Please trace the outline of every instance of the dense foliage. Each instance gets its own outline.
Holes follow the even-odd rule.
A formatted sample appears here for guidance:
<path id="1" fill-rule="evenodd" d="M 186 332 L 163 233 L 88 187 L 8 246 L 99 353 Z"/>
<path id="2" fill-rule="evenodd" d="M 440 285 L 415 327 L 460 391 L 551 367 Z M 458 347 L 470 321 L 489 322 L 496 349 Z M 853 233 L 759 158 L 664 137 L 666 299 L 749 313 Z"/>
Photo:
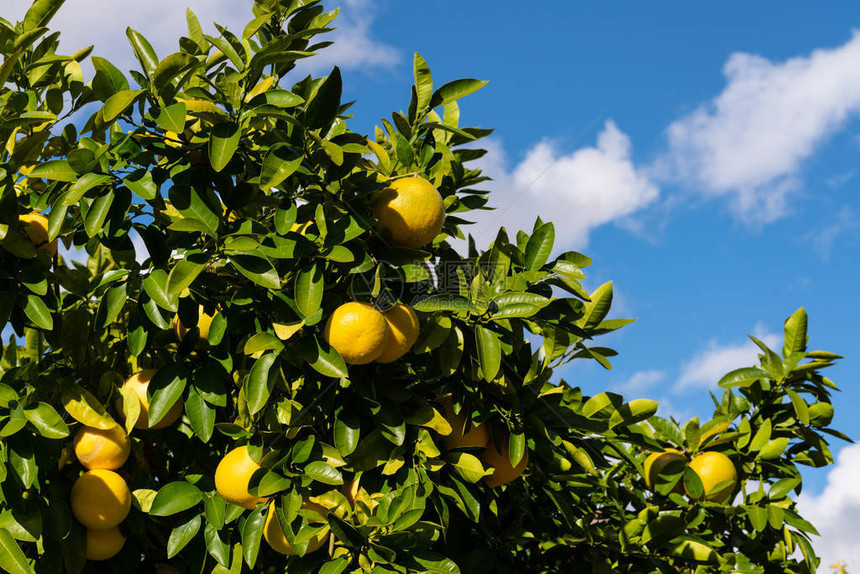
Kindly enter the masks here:
<path id="1" fill-rule="evenodd" d="M 87 48 L 68 56 L 56 54 L 58 35 L 45 27 L 63 0 L 37 0 L 17 25 L 0 19 L 0 186 L 0 322 L 8 335 L 0 369 L 0 567 L 11 572 L 147 571 L 166 563 L 181 572 L 572 572 L 815 572 L 817 564 L 809 536 L 815 529 L 798 514 L 793 497 L 802 488 L 798 465 L 818 467 L 833 463 L 826 439 L 845 436 L 830 428 L 832 382 L 819 372 L 839 357 L 807 348 L 805 311 L 799 309 L 787 321 L 781 354 L 759 342 L 762 364 L 726 374 L 711 420 L 679 423 L 656 416 L 657 402 L 604 393 L 589 397 L 552 373 L 572 360 L 591 359 L 608 368 L 614 351 L 593 341 L 630 321 L 610 318 L 611 282 L 589 292 L 580 283 L 591 260 L 576 251 L 553 255 L 554 225 L 537 220 L 532 233 L 498 234 L 489 250 L 480 253 L 466 235 L 468 212 L 488 204 L 487 179 L 469 163 L 486 153 L 474 144 L 491 130 L 460 126 L 457 101 L 485 84 L 469 78 L 435 87 L 427 63 L 417 53 L 407 113 L 395 113 L 370 137 L 350 131 L 338 67 L 322 78 L 294 77 L 296 64 L 328 44 L 318 39 L 337 17 L 314 0 L 256 0 L 250 24 L 238 35 L 218 26 L 219 36 L 207 36 L 192 13 L 178 52 L 161 59 L 141 34 L 127 30 L 140 69 L 126 74 Z M 118 472 L 132 492 L 132 509 L 119 528 L 127 538 L 119 555 L 104 561 L 85 560 L 87 530 L 71 515 L 69 493 L 83 471 L 73 452 L 72 438 L 81 426 L 110 430 L 120 424 L 129 433 L 132 455 Z M 332 310 L 349 301 L 369 302 L 384 311 L 399 301 L 417 310 L 421 332 L 410 352 L 395 362 L 348 365 L 322 334 Z M 431 244 L 419 249 L 396 247 L 372 217 L 374 201 L 392 179 L 416 174 L 431 181 L 445 200 L 445 227 Z M 452 417 L 446 406 L 491 429 L 492 449 L 507 453 L 512 467 L 528 458 L 524 475 L 494 489 L 481 479 L 491 473 L 483 447 L 446 448 Z M 278 502 L 250 509 L 227 503 L 214 487 L 217 463 L 239 444 L 263 467 L 251 477 L 250 494 Z M 704 450 L 728 455 L 739 475 L 728 500 L 707 501 L 704 482 L 685 462 Z M 183 408 L 181 420 L 163 428 L 136 428 L 142 407 L 122 382 L 144 369 L 156 370 L 148 389 L 150 427 Z M 284 557 L 263 541 L 264 524 L 274 511 L 290 545 L 305 556 Z M 668 464 L 646 488 L 643 465 L 649 454 L 673 448 L 683 453 L 681 464 Z M 25 214 L 46 212 L 47 237 L 37 242 Z M 321 549 L 304 554 L 311 539 L 331 531 Z M 54 255 L 50 242 L 58 239 L 73 251 Z M 303 500 L 321 506 L 321 514 L 302 510 Z M 96 72 L 87 82 L 81 65 L 87 60 Z"/>

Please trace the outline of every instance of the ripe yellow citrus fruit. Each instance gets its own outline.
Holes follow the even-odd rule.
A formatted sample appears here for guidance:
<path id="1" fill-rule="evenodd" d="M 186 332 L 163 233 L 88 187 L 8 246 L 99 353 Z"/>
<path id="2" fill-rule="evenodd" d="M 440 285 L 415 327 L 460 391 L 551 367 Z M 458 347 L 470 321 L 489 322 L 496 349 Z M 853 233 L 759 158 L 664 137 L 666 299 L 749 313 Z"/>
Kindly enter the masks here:
<path id="1" fill-rule="evenodd" d="M 646 459 L 644 465 L 644 477 L 646 485 L 649 489 L 654 490 L 655 485 L 660 483 L 659 474 L 671 463 L 676 461 L 681 463 L 685 463 L 686 459 L 682 453 L 675 449 L 668 449 L 661 452 L 655 452 L 650 454 Z M 673 488 L 673 492 L 682 493 L 684 492 L 683 480 L 679 480 L 675 487 Z"/>
<path id="2" fill-rule="evenodd" d="M 428 181 L 420 177 L 408 177 L 394 180 L 380 195 L 373 207 L 373 215 L 378 220 L 380 227 L 390 231 L 393 243 L 397 245 L 416 248 L 429 244 L 441 231 L 445 217 L 445 209 L 443 200 L 437 189 Z"/>
<path id="3" fill-rule="evenodd" d="M 105 430 L 82 426 L 77 432 L 74 441 L 75 454 L 82 465 L 88 469 L 101 469 L 114 470 L 120 468 L 129 457 L 131 446 L 125 430 L 118 425 L 111 429 Z"/>
<path id="4" fill-rule="evenodd" d="M 279 521 L 276 515 L 275 505 L 273 501 L 269 507 L 264 527 L 264 537 L 271 548 L 280 553 L 289 556 L 296 555 L 297 553 L 288 542 L 284 534 Z M 321 531 L 310 539 L 305 554 L 308 554 L 321 548 L 327 541 L 330 531 L 326 529 Z M 302 508 L 314 511 L 324 517 L 326 514 L 326 509 L 321 506 L 305 501 L 302 506 Z M 309 520 L 309 522 L 316 523 L 324 523 L 324 520 Z"/>
<path id="5" fill-rule="evenodd" d="M 131 390 L 136 394 L 140 402 L 140 413 L 138 419 L 135 424 L 135 428 L 142 429 L 159 429 L 167 427 L 176 422 L 181 416 L 183 411 L 184 401 L 181 396 L 162 418 L 159 422 L 151 426 L 149 423 L 149 400 L 147 396 L 148 384 L 157 371 L 153 369 L 145 369 L 133 375 L 124 382 L 123 390 Z M 121 415 L 124 412 L 122 408 L 122 396 L 116 400 L 116 406 Z"/>
<path id="6" fill-rule="evenodd" d="M 693 458 L 688 466 L 699 476 L 704 488 L 704 498 L 712 502 L 723 503 L 727 501 L 733 492 L 737 482 L 737 471 L 731 460 L 724 454 L 718 452 L 708 451 Z M 730 484 L 715 490 L 716 485 L 730 480 Z"/>
<path id="7" fill-rule="evenodd" d="M 24 231 L 31 243 L 37 248 L 47 250 L 52 257 L 57 254 L 57 240 L 49 242 L 48 219 L 40 213 L 34 211 L 27 214 L 20 215 L 19 220 L 25 224 Z"/>
<path id="8" fill-rule="evenodd" d="M 99 561 L 107 560 L 118 554 L 125 544 L 126 538 L 123 536 L 118 527 L 99 530 L 87 529 L 86 534 L 86 557 L 88 560 Z"/>
<path id="9" fill-rule="evenodd" d="M 95 530 L 101 530 L 115 527 L 124 520 L 130 511 L 131 503 L 131 494 L 125 481 L 121 476 L 111 470 L 97 469 L 86 472 L 77 479 L 71 489 L 70 504 L 72 513 L 77 520 L 87 528 Z"/>
<path id="10" fill-rule="evenodd" d="M 417 315 L 411 307 L 402 304 L 398 304 L 383 313 L 386 322 L 388 326 L 388 339 L 381 353 L 375 362 L 384 363 L 390 363 L 400 358 L 411 349 L 418 337 L 420 329 Z"/>
<path id="11" fill-rule="evenodd" d="M 437 399 L 443 408 L 444 416 L 453 431 L 448 435 L 441 438 L 448 449 L 471 447 L 486 447 L 490 440 L 489 427 L 485 421 L 475 426 L 468 415 L 468 411 L 465 407 L 458 413 L 454 412 L 451 394 L 447 394 Z"/>
<path id="12" fill-rule="evenodd" d="M 484 453 L 481 459 L 495 468 L 493 475 L 483 477 L 484 483 L 489 487 L 494 488 L 508 483 L 518 478 L 524 471 L 528 463 L 528 450 L 525 450 L 522 458 L 516 467 L 512 466 L 509 456 L 508 437 L 506 436 L 501 439 L 501 449 L 496 448 L 494 441 L 490 440 Z"/>
<path id="13" fill-rule="evenodd" d="M 215 477 L 216 489 L 223 498 L 229 502 L 250 509 L 254 509 L 258 502 L 264 502 L 268 499 L 252 496 L 248 491 L 251 476 L 262 467 L 250 457 L 247 446 L 240 446 L 227 453 L 221 460 L 216 468 Z"/>
<path id="14" fill-rule="evenodd" d="M 375 360 L 381 355 L 385 348 L 389 334 L 388 325 L 383 314 L 369 304 L 356 302 L 349 302 L 338 307 L 329 318 L 325 327 L 324 335 L 326 340 L 343 358 L 346 363 L 358 365 L 370 363 Z"/>
<path id="15" fill-rule="evenodd" d="M 199 338 L 196 344 L 196 348 L 201 349 L 209 348 L 208 337 L 211 325 L 214 315 L 210 315 L 204 312 L 204 308 L 200 306 L 198 313 L 197 327 L 199 332 Z M 190 329 L 184 326 L 181 322 L 178 314 L 174 316 L 174 330 L 178 339 L 182 341 Z"/>

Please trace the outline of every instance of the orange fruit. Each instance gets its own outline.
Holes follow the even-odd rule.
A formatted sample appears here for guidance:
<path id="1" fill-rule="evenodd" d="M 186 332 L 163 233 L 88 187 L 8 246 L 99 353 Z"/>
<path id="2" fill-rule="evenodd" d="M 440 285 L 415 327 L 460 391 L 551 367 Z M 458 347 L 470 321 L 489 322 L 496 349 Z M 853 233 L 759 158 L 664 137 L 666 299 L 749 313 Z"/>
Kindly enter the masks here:
<path id="1" fill-rule="evenodd" d="M 709 451 L 701 454 L 693 458 L 688 466 L 699 476 L 704 488 L 704 498 L 710 502 L 724 503 L 730 498 L 737 484 L 737 471 L 731 460 L 725 455 L 719 452 Z M 715 490 L 716 486 L 727 481 L 732 481 L 727 485 Z"/>
<path id="2" fill-rule="evenodd" d="M 71 489 L 70 504 L 72 513 L 77 520 L 86 527 L 93 530 L 102 530 L 112 528 L 121 523 L 129 513 L 131 505 L 131 494 L 125 481 L 121 476 L 111 470 L 97 469 L 86 472 L 77 479 Z"/>
<path id="3" fill-rule="evenodd" d="M 525 450 L 522 458 L 515 468 L 511 463 L 509 457 L 508 436 L 504 436 L 501 442 L 501 449 L 496 448 L 494 441 L 490 440 L 484 453 L 481 458 L 485 462 L 494 467 L 494 471 L 492 475 L 483 477 L 484 482 L 487 487 L 494 488 L 506 484 L 518 478 L 524 471 L 528 463 L 528 450 Z"/>
<path id="4" fill-rule="evenodd" d="M 445 219 L 445 209 L 443 200 L 437 189 L 427 180 L 417 176 L 397 179 L 384 189 L 373 206 L 373 215 L 378 220 L 380 228 L 389 230 L 394 244 L 407 247 L 418 248 L 431 243 L 441 230 Z"/>
<path id="5" fill-rule="evenodd" d="M 74 438 L 74 448 L 75 454 L 82 465 L 88 469 L 101 469 L 114 470 L 120 468 L 127 460 L 131 450 L 131 446 L 125 431 L 121 426 L 117 425 L 111 429 L 105 430 L 84 426 L 79 429 Z"/>
<path id="6" fill-rule="evenodd" d="M 290 556 L 298 554 L 289 543 L 284 534 L 276 514 L 275 503 L 270 504 L 264 527 L 264 536 L 269 546 L 279 553 Z M 305 554 L 308 554 L 321 548 L 326 542 L 329 536 L 329 529 L 324 529 L 310 539 Z M 324 517 L 327 511 L 321 506 L 305 501 L 302 503 L 302 508 L 315 511 Z M 312 519 L 308 522 L 323 524 L 324 520 L 316 519 Z"/>
<path id="7" fill-rule="evenodd" d="M 682 453 L 675 449 L 668 449 L 661 452 L 655 452 L 650 454 L 646 459 L 644 463 L 644 478 L 646 485 L 649 489 L 654 490 L 655 485 L 660 482 L 659 475 L 667 465 L 675 461 L 686 462 L 686 459 Z M 683 493 L 684 490 L 683 480 L 679 480 L 672 492 Z"/>
<path id="8" fill-rule="evenodd" d="M 25 224 L 24 231 L 31 243 L 37 248 L 46 250 L 52 257 L 56 255 L 57 251 L 57 240 L 49 242 L 48 223 L 48 218 L 35 211 L 26 214 L 20 215 L 19 220 Z"/>
<path id="9" fill-rule="evenodd" d="M 411 349 L 418 337 L 420 329 L 417 315 L 411 307 L 403 304 L 398 304 L 383 313 L 386 322 L 388 326 L 388 337 L 381 354 L 377 357 L 376 362 L 383 363 L 391 363 L 404 355 Z"/>
<path id="10" fill-rule="evenodd" d="M 208 336 L 211 325 L 214 315 L 210 315 L 204 312 L 203 306 L 199 306 L 198 318 L 196 326 L 199 332 L 199 337 L 195 347 L 198 349 L 204 349 L 209 347 Z M 174 316 L 174 331 L 181 342 L 190 329 L 184 326 L 181 322 L 178 314 Z"/>
<path id="11" fill-rule="evenodd" d="M 149 421 L 149 400 L 147 396 L 148 384 L 157 371 L 154 369 L 145 369 L 133 375 L 126 380 L 122 389 L 130 389 L 136 394 L 140 402 L 140 414 L 134 428 L 143 429 L 159 429 L 167 427 L 176 422 L 182 415 L 184 405 L 184 401 L 181 396 L 162 418 L 159 422 L 154 425 L 150 426 Z M 122 397 L 119 397 L 116 402 L 116 406 L 121 416 L 125 413 L 122 408 Z"/>
<path id="12" fill-rule="evenodd" d="M 216 490 L 228 502 L 251 509 L 255 509 L 258 502 L 264 502 L 269 499 L 252 496 L 248 491 L 250 479 L 255 472 L 262 467 L 250 457 L 247 446 L 240 446 L 227 453 L 221 460 L 216 468 L 215 477 Z"/>
<path id="13" fill-rule="evenodd" d="M 490 441 L 490 433 L 488 424 L 484 422 L 474 425 L 465 407 L 458 413 L 454 412 L 451 394 L 446 394 L 437 400 L 443 408 L 443 413 L 452 430 L 450 434 L 441 438 L 448 449 L 471 447 L 486 447 Z"/>
<path id="14" fill-rule="evenodd" d="M 85 555 L 88 560 L 99 561 L 107 560 L 113 557 L 120 552 L 124 545 L 126 540 L 118 527 L 113 527 L 100 530 L 87 529 L 86 534 L 86 548 Z"/>
<path id="15" fill-rule="evenodd" d="M 326 340 L 343 358 L 346 363 L 358 365 L 370 363 L 378 358 L 385 349 L 388 337 L 388 325 L 383 314 L 369 304 L 356 302 L 349 302 L 338 307 L 329 318 L 325 327 L 324 335 Z"/>

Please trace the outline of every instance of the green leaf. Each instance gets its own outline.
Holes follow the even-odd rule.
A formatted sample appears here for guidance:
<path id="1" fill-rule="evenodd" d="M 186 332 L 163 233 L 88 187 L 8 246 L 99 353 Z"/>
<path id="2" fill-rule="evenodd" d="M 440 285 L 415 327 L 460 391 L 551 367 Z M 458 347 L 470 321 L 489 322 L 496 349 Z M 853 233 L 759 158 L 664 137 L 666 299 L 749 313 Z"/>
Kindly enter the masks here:
<path id="1" fill-rule="evenodd" d="M 204 232 L 213 237 L 217 236 L 221 219 L 220 214 L 221 207 L 217 199 L 211 191 L 199 191 L 193 187 L 174 185 L 169 192 L 169 198 L 174 207 L 186 218 L 192 219 L 202 224 Z"/>
<path id="2" fill-rule="evenodd" d="M 197 277 L 204 269 L 205 265 L 193 262 L 187 259 L 183 259 L 178 261 L 170 272 L 168 279 L 168 286 L 167 291 L 168 295 L 178 295 L 192 284 Z"/>
<path id="3" fill-rule="evenodd" d="M 243 350 L 244 354 L 251 355 L 264 351 L 278 351 L 282 350 L 284 346 L 280 339 L 268 332 L 264 331 L 255 334 L 246 341 Z"/>
<path id="4" fill-rule="evenodd" d="M 67 383 L 62 390 L 61 399 L 66 410 L 73 418 L 84 425 L 104 430 L 113 429 L 117 424 L 114 420 L 105 410 L 101 402 L 87 390 L 75 383 Z"/>
<path id="5" fill-rule="evenodd" d="M 77 180 L 77 174 L 72 168 L 67 160 L 50 160 L 35 167 L 28 176 L 28 178 L 35 179 L 44 179 L 65 182 L 73 182 Z"/>
<path id="6" fill-rule="evenodd" d="M 788 437 L 780 437 L 772 440 L 762 447 L 757 458 L 764 460 L 772 460 L 781 456 L 787 447 L 789 441 Z"/>
<path id="7" fill-rule="evenodd" d="M 170 559 L 177 555 L 194 537 L 198 532 L 202 524 L 202 519 L 200 515 L 195 515 L 183 523 L 173 528 L 168 539 L 167 546 L 167 558 Z"/>
<path id="8" fill-rule="evenodd" d="M 272 146 L 267 152 L 263 161 L 259 186 L 264 192 L 279 185 L 297 170 L 300 166 L 303 159 L 302 155 L 295 157 L 291 147 L 284 143 L 279 143 Z"/>
<path id="9" fill-rule="evenodd" d="M 281 282 L 277 271 L 269 259 L 263 256 L 249 253 L 241 254 L 234 253 L 229 256 L 230 261 L 236 267 L 239 272 L 246 277 L 264 288 L 277 290 L 281 288 Z"/>
<path id="10" fill-rule="evenodd" d="M 89 59 L 95 70 L 95 75 L 92 81 L 93 91 L 100 101 L 105 101 L 117 92 L 129 89 L 129 85 L 127 80 L 122 72 L 106 59 L 97 56 L 93 56 Z"/>
<path id="11" fill-rule="evenodd" d="M 250 568 L 254 568 L 258 555 L 265 522 L 265 518 L 263 515 L 264 508 L 258 508 L 252 512 L 250 516 L 246 519 L 241 533 L 243 557 L 246 563 Z"/>
<path id="12" fill-rule="evenodd" d="M 149 297 L 160 307 L 172 312 L 177 312 L 179 298 L 177 294 L 168 294 L 168 274 L 162 269 L 155 269 L 146 277 L 142 280 L 142 286 Z"/>
<path id="13" fill-rule="evenodd" d="M 360 420 L 356 413 L 350 410 L 342 410 L 336 415 L 333 429 L 334 443 L 341 455 L 345 457 L 350 455 L 358 445 L 360 434 Z"/>
<path id="14" fill-rule="evenodd" d="M 802 397 L 794 391 L 790 389 L 786 389 L 786 392 L 790 398 L 796 416 L 799 421 L 805 425 L 810 424 L 810 416 L 809 407 Z"/>
<path id="15" fill-rule="evenodd" d="M 185 102 L 179 100 L 177 103 L 161 108 L 155 118 L 160 127 L 168 131 L 179 133 L 183 131 L 185 127 L 187 110 Z"/>
<path id="16" fill-rule="evenodd" d="M 417 51 L 414 55 L 413 66 L 414 84 L 416 91 L 417 110 L 422 111 L 429 105 L 433 92 L 433 85 L 432 76 L 428 64 Z"/>
<path id="17" fill-rule="evenodd" d="M 304 473 L 315 481 L 330 485 L 343 485 L 343 478 L 340 472 L 328 463 L 324 461 L 313 461 L 306 465 L 304 469 Z"/>
<path id="18" fill-rule="evenodd" d="M 187 378 L 179 365 L 174 363 L 159 369 L 153 377 L 148 386 L 148 393 L 151 397 L 148 416 L 150 426 L 157 425 L 182 396 L 187 384 Z"/>
<path id="19" fill-rule="evenodd" d="M 320 86 L 315 96 L 306 106 L 306 124 L 309 129 L 318 129 L 328 127 L 334 120 L 340 107 L 340 101 L 342 90 L 342 80 L 339 68 L 335 66 L 329 75 Z"/>
<path id="20" fill-rule="evenodd" d="M 158 65 L 159 60 L 153 48 L 143 35 L 129 27 L 125 32 L 133 48 L 134 53 L 146 75 L 150 78 Z"/>
<path id="21" fill-rule="evenodd" d="M 47 25 L 66 0 L 34 0 L 31 4 L 26 13 L 22 22 L 24 31 L 30 31 Z"/>
<path id="22" fill-rule="evenodd" d="M 133 172 L 126 177 L 123 182 L 131 191 L 143 199 L 149 201 L 154 200 L 158 195 L 158 187 L 154 181 L 151 172 L 141 168 Z"/>
<path id="23" fill-rule="evenodd" d="M 395 150 L 397 158 L 403 166 L 411 166 L 414 162 L 414 154 L 412 146 L 406 138 L 398 133 Z"/>
<path id="24" fill-rule="evenodd" d="M 32 574 L 34 571 L 29 562 L 12 536 L 5 528 L 0 528 L 0 569 L 13 574 Z"/>
<path id="25" fill-rule="evenodd" d="M 305 360 L 309 363 L 311 367 L 322 375 L 334 378 L 346 378 L 348 375 L 347 367 L 343 359 L 336 350 L 329 345 L 326 341 L 314 337 L 315 346 L 311 345 L 306 346 L 305 351 Z"/>
<path id="26" fill-rule="evenodd" d="M 771 419 L 766 419 L 760 426 L 751 441 L 749 447 L 749 452 L 754 452 L 758 451 L 768 443 L 771 437 L 773 428 Z"/>
<path id="27" fill-rule="evenodd" d="M 194 386 L 189 387 L 187 396 L 185 400 L 185 411 L 188 416 L 191 427 L 195 434 L 202 442 L 207 443 L 213 434 L 216 417 L 216 413 L 214 408 L 209 406 L 202 398 L 195 388 Z"/>
<path id="28" fill-rule="evenodd" d="M 796 311 L 785 321 L 784 328 L 784 336 L 783 357 L 788 358 L 793 352 L 802 352 L 806 350 L 807 340 L 807 327 L 808 321 L 805 309 L 802 307 Z"/>
<path id="29" fill-rule="evenodd" d="M 679 537 L 680 541 L 674 543 L 670 551 L 671 555 L 700 562 L 715 563 L 719 560 L 717 554 L 709 544 L 703 540 L 692 536 L 685 536 Z"/>
<path id="30" fill-rule="evenodd" d="M 237 125 L 228 123 L 222 123 L 215 126 L 211 132 L 209 142 L 209 155 L 212 168 L 218 173 L 225 168 L 235 153 L 238 147 L 241 135 L 241 131 Z"/>
<path id="31" fill-rule="evenodd" d="M 778 481 L 771 486 L 768 492 L 768 498 L 771 500 L 778 500 L 783 498 L 790 492 L 800 485 L 802 480 L 800 476 L 796 476 L 794 477 L 784 478 Z"/>
<path id="32" fill-rule="evenodd" d="M 319 309 L 322 302 L 325 286 L 324 282 L 323 265 L 315 263 L 312 267 L 303 269 L 296 274 L 295 283 L 295 300 L 297 308 L 302 314 L 306 318 L 315 314 Z"/>
<path id="33" fill-rule="evenodd" d="M 756 381 L 762 379 L 769 378 L 768 372 L 756 367 L 748 367 L 734 370 L 722 377 L 718 383 L 721 388 L 744 387 L 748 387 Z"/>
<path id="34" fill-rule="evenodd" d="M 646 420 L 655 414 L 658 410 L 659 402 L 646 399 L 634 399 L 618 408 L 612 415 L 609 422 L 609 427 L 612 428 L 621 424 L 628 426 Z"/>
<path id="35" fill-rule="evenodd" d="M 143 94 L 143 90 L 123 90 L 114 94 L 106 101 L 102 112 L 105 122 L 112 122 L 125 113 L 128 108 Z"/>
<path id="36" fill-rule="evenodd" d="M 112 192 L 108 191 L 97 198 L 91 203 L 86 213 L 84 223 L 86 233 L 90 237 L 94 237 L 102 231 L 104 224 L 113 202 L 114 196 Z"/>
<path id="37" fill-rule="evenodd" d="M 472 312 L 477 311 L 476 307 L 465 297 L 459 295 L 447 294 L 441 294 L 437 295 L 431 295 L 414 302 L 412 306 L 416 311 L 425 312 L 443 311 L 466 312 Z"/>
<path id="38" fill-rule="evenodd" d="M 586 312 L 584 324 L 585 328 L 596 328 L 605 318 L 610 310 L 613 298 L 613 286 L 611 280 L 597 288 L 590 296 L 591 300 L 585 303 Z"/>
<path id="39" fill-rule="evenodd" d="M 44 402 L 40 402 L 35 405 L 24 410 L 24 414 L 29 422 L 36 428 L 40 435 L 52 439 L 58 439 L 66 437 L 69 433 L 69 429 L 67 425 L 53 407 Z"/>
<path id="40" fill-rule="evenodd" d="M 36 295 L 32 294 L 27 296 L 27 302 L 24 308 L 25 315 L 39 328 L 49 331 L 53 329 L 53 318 L 48 308 L 42 299 Z"/>
<path id="41" fill-rule="evenodd" d="M 152 82 L 153 86 L 156 90 L 160 91 L 174 80 L 178 76 L 197 64 L 198 59 L 188 53 L 178 52 L 168 56 L 157 65 L 152 75 Z M 169 131 L 177 132 L 182 130 L 173 129 Z M 184 113 L 183 111 L 182 124 L 184 124 Z M 181 103 L 184 111 L 185 103 Z"/>
<path id="42" fill-rule="evenodd" d="M 505 293 L 494 299 L 498 309 L 493 315 L 493 319 L 525 318 L 531 317 L 550 303 L 551 299 L 545 297 L 534 293 L 522 292 L 511 292 Z"/>
<path id="43" fill-rule="evenodd" d="M 92 173 L 86 173 L 79 178 L 76 182 L 72 184 L 64 195 L 62 205 L 69 206 L 78 204 L 81 198 L 90 190 L 98 186 L 103 185 L 111 180 L 111 176 Z"/>
<path id="44" fill-rule="evenodd" d="M 524 265 L 527 270 L 535 270 L 539 269 L 547 262 L 552 251 L 555 238 L 555 232 L 553 223 L 549 222 L 542 225 L 536 229 L 530 237 L 526 245 L 525 252 L 525 260 Z"/>
<path id="45" fill-rule="evenodd" d="M 501 343 L 496 333 L 480 325 L 476 325 L 475 331 L 478 359 L 484 380 L 489 382 L 494 380 L 499 371 L 501 364 L 502 352 Z"/>
<path id="46" fill-rule="evenodd" d="M 265 407 L 275 383 L 276 378 L 270 375 L 270 371 L 278 356 L 278 353 L 268 353 L 259 358 L 253 365 L 250 371 L 245 387 L 245 396 L 248 406 L 251 415 L 255 414 Z"/>
<path id="47" fill-rule="evenodd" d="M 155 497 L 149 510 L 149 514 L 153 516 L 170 516 L 191 508 L 195 506 L 203 500 L 204 496 L 198 487 L 185 481 L 176 481 L 167 484 L 159 490 Z"/>
<path id="48" fill-rule="evenodd" d="M 434 108 L 445 105 L 472 93 L 480 89 L 488 83 L 487 81 L 472 79 L 459 79 L 447 83 L 441 86 L 433 95 L 430 101 L 429 107 Z"/>

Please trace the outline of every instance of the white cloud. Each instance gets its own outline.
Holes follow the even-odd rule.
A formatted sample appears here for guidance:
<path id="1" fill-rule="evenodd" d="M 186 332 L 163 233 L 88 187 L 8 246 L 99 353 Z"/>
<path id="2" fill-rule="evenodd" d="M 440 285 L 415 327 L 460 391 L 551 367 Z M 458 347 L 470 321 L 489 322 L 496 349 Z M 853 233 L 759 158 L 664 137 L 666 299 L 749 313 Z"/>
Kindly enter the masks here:
<path id="1" fill-rule="evenodd" d="M 711 339 L 706 348 L 682 366 L 674 388 L 675 393 L 695 388 L 715 388 L 716 384 L 723 375 L 735 369 L 758 364 L 757 356 L 760 351 L 752 341 L 748 340 L 736 343 L 721 344 Z M 781 341 L 779 336 L 768 332 L 760 323 L 754 330 L 754 335 L 771 348 L 779 352 Z"/>
<path id="2" fill-rule="evenodd" d="M 123 70 L 139 68 L 125 33 L 126 27 L 130 26 L 145 36 L 161 58 L 179 50 L 178 38 L 187 34 L 186 7 L 191 8 L 200 21 L 205 33 L 218 36 L 213 21 L 240 35 L 246 23 L 252 19 L 252 0 L 150 0 L 143 2 L 124 0 L 67 0 L 50 24 L 52 30 L 61 31 L 61 51 L 69 53 L 91 44 L 95 45 L 93 54 L 107 58 Z M 346 0 L 339 16 L 332 25 L 338 30 L 318 37 L 322 41 L 335 41 L 334 45 L 322 51 L 304 70 L 325 71 L 336 56 L 339 66 L 347 68 L 390 66 L 398 61 L 399 54 L 390 46 L 379 42 L 370 37 L 373 12 L 371 0 Z M 0 15 L 12 21 L 21 20 L 31 2 L 27 0 L 4 0 Z"/>
<path id="3" fill-rule="evenodd" d="M 712 100 L 668 127 L 669 151 L 658 163 L 658 172 L 678 178 L 686 189 L 695 190 L 710 198 L 723 197 L 728 199 L 735 214 L 748 223 L 764 223 L 777 219 L 788 211 L 788 198 L 800 190 L 800 173 L 802 165 L 828 137 L 844 126 L 849 119 L 860 110 L 860 69 L 856 64 L 860 56 L 860 33 L 856 32 L 848 42 L 838 48 L 814 50 L 810 55 L 775 63 L 755 54 L 737 53 L 730 56 L 723 70 L 728 85 Z"/>
<path id="4" fill-rule="evenodd" d="M 597 227 L 624 218 L 652 203 L 660 195 L 657 186 L 635 166 L 631 159 L 631 140 L 610 120 L 605 123 L 594 147 L 584 147 L 566 155 L 551 142 L 545 140 L 533 147 L 519 164 L 511 169 L 499 141 L 482 142 L 489 152 L 478 165 L 494 179 L 489 203 L 497 210 L 468 214 L 478 222 L 469 230 L 483 247 L 494 239 L 498 228 L 504 224 L 512 238 L 517 230 L 531 231 L 535 219 L 538 215 L 555 223 L 557 249 L 582 248 L 587 245 L 590 232 Z"/>
<path id="5" fill-rule="evenodd" d="M 629 379 L 619 384 L 615 385 L 615 389 L 619 392 L 623 394 L 640 392 L 651 387 L 665 378 L 666 374 L 664 371 L 656 370 L 647 370 L 634 373 Z"/>
<path id="6" fill-rule="evenodd" d="M 831 251 L 838 239 L 847 235 L 856 237 L 858 222 L 857 214 L 849 207 L 845 206 L 837 213 L 833 217 L 828 218 L 830 221 L 814 229 L 805 235 L 804 239 L 809 242 L 824 260 L 829 259 Z"/>
<path id="7" fill-rule="evenodd" d="M 822 559 L 822 571 L 827 570 L 828 565 L 844 560 L 849 572 L 860 571 L 860 549 L 857 544 L 857 537 L 860 530 L 860 492 L 856 487 L 857 477 L 860 473 L 860 443 L 842 448 L 838 455 L 836 465 L 828 472 L 827 485 L 821 493 L 817 495 L 802 493 L 798 499 L 798 505 L 801 515 L 812 523 L 820 533 L 820 538 L 813 537 L 812 541 L 817 553 Z"/>

